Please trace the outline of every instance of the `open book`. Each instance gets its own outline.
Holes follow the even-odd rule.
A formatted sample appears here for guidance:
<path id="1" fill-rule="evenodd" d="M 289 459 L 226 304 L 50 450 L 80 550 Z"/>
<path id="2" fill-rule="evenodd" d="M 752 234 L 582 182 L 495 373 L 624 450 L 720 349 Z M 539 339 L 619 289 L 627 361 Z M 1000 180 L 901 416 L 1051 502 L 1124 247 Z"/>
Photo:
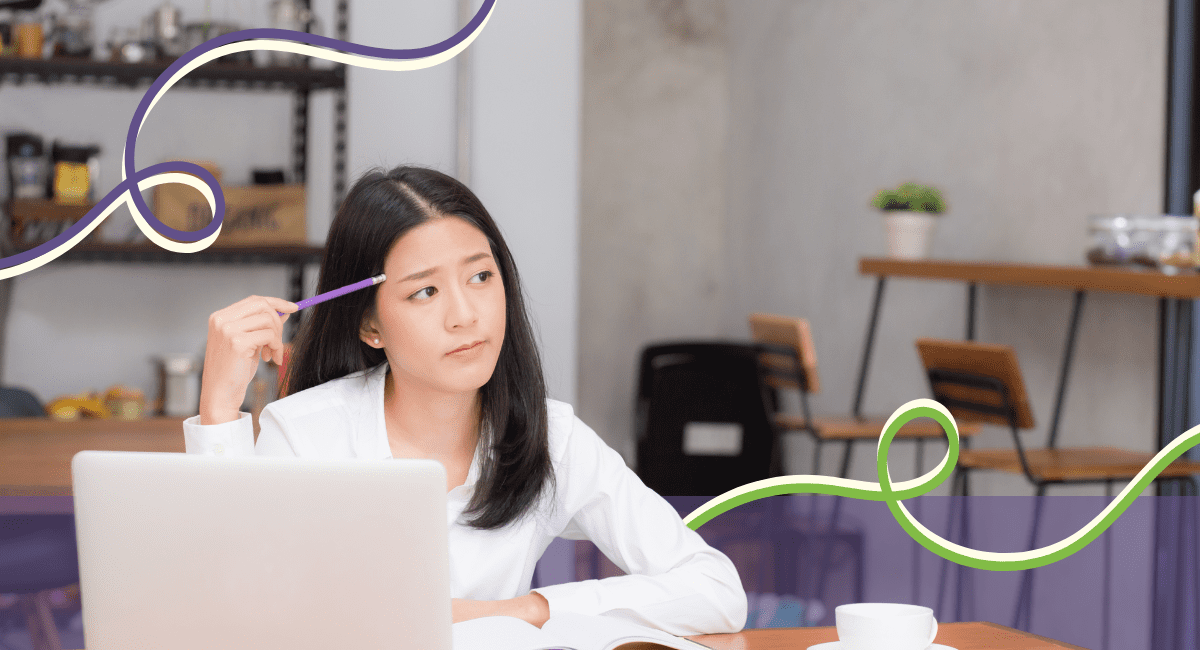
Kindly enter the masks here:
<path id="1" fill-rule="evenodd" d="M 668 648 L 674 650 L 709 650 L 706 646 L 657 630 L 614 618 L 565 613 L 553 617 L 540 629 L 520 619 L 500 616 L 475 619 L 454 624 L 452 628 L 454 650 L 616 650 L 627 646 L 641 648 Z"/>

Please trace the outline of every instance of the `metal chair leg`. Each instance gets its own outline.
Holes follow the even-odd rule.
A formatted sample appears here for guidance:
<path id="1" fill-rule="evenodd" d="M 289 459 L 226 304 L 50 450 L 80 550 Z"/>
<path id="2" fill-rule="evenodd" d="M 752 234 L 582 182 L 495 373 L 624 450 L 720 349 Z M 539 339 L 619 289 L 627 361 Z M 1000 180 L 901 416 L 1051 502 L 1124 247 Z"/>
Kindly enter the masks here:
<path id="1" fill-rule="evenodd" d="M 951 541 L 962 542 L 961 538 L 956 541 L 955 534 L 956 513 L 959 509 L 955 507 L 954 497 L 959 494 L 959 487 L 963 480 L 964 470 L 956 469 L 952 479 L 951 492 L 948 504 L 946 538 Z M 943 559 L 941 568 L 938 586 L 938 592 L 935 609 L 938 620 L 945 620 L 943 605 L 947 588 L 947 580 L 951 562 Z"/>
<path id="2" fill-rule="evenodd" d="M 1193 544 L 1190 555 L 1193 560 L 1193 598 L 1196 608 L 1194 622 L 1195 633 L 1200 637 L 1200 487 L 1192 477 L 1188 477 L 1187 482 L 1191 488 L 1192 500 L 1188 511 L 1192 519 L 1192 525 L 1188 527 L 1193 531 Z"/>
<path id="3" fill-rule="evenodd" d="M 601 564 L 600 560 L 601 552 L 598 547 L 593 545 L 593 551 L 589 559 L 591 578 L 596 579 L 601 579 Z"/>
<path id="4" fill-rule="evenodd" d="M 1186 521 L 1187 505 L 1184 495 L 1184 487 L 1182 483 L 1174 488 L 1180 497 L 1179 504 L 1180 509 L 1179 526 L 1175 541 L 1175 557 L 1180 561 L 1187 557 L 1187 543 L 1184 533 L 1189 526 Z M 1182 604 L 1186 602 L 1187 595 L 1185 583 L 1181 576 L 1175 580 L 1175 602 Z M 1174 638 L 1180 640 L 1180 644 L 1185 637 L 1186 621 L 1182 615 L 1176 615 L 1174 623 L 1175 634 Z"/>
<path id="5" fill-rule="evenodd" d="M 834 500 L 827 537 L 827 541 L 823 549 L 821 562 L 819 566 L 815 595 L 816 600 L 824 600 L 824 590 L 836 534 L 837 526 L 843 501 L 843 497 L 833 497 Z M 853 440 L 846 440 L 844 446 L 843 457 L 841 469 L 839 475 L 842 479 L 847 477 L 853 449 Z"/>
<path id="6" fill-rule="evenodd" d="M 814 435 L 813 438 L 814 443 L 813 464 L 812 475 L 821 475 L 820 464 L 824 441 L 820 438 Z M 809 499 L 813 521 L 815 522 L 818 514 L 818 495 L 814 493 Z"/>
<path id="7" fill-rule="evenodd" d="M 1111 574 L 1112 552 L 1112 530 L 1111 528 L 1104 533 L 1103 553 L 1104 557 L 1102 596 L 1101 648 L 1101 650 L 1108 650 L 1110 637 L 1111 601 Z M 1112 498 L 1112 480 L 1106 480 L 1105 485 L 1105 496 L 1109 502 Z"/>
<path id="8" fill-rule="evenodd" d="M 964 614 L 957 619 L 961 621 L 967 621 L 978 620 L 975 611 L 975 598 L 974 579 L 977 571 L 960 566 L 959 570 L 961 575 L 960 584 L 960 600 Z M 970 548 L 973 544 L 971 535 L 969 475 L 964 478 L 963 493 L 965 498 L 963 500 L 963 517 L 961 525 L 963 529 L 962 537 L 964 546 Z"/>
<path id="9" fill-rule="evenodd" d="M 853 446 L 853 440 L 846 440 L 844 444 L 842 462 L 839 473 L 839 477 L 843 478 L 847 478 L 852 456 Z"/>
<path id="10" fill-rule="evenodd" d="M 1193 636 L 1200 635 L 1200 489 L 1194 477 L 1188 476 L 1179 480 L 1179 494 L 1189 498 L 1182 499 L 1179 537 L 1184 540 L 1181 558 L 1191 558 L 1193 571 L 1192 599 L 1195 604 L 1193 623 Z"/>
<path id="11" fill-rule="evenodd" d="M 1028 631 L 1031 621 L 1033 580 L 1034 578 L 1033 569 L 1029 569 L 1023 572 L 1022 579 L 1018 594 L 1018 599 L 1012 627 L 1024 631 Z M 1030 536 L 1029 550 L 1036 548 L 1036 542 L 1046 487 L 1039 483 L 1035 499 L 1034 518 Z"/>
<path id="12" fill-rule="evenodd" d="M 960 519 L 960 545 L 970 547 L 969 509 L 969 476 L 964 471 L 961 483 L 961 489 L 962 497 Z M 956 565 L 956 588 L 955 621 L 965 621 L 964 609 L 969 592 L 967 585 L 970 576 L 962 565 Z"/>
<path id="13" fill-rule="evenodd" d="M 863 398 L 865 394 L 866 382 L 882 302 L 887 276 L 880 275 L 877 279 L 865 342 L 864 344 L 852 407 L 852 413 L 856 418 L 861 416 Z"/>
<path id="14" fill-rule="evenodd" d="M 959 618 L 958 621 L 976 620 L 975 609 L 975 597 L 974 583 L 975 571 L 960 566 L 959 570 L 963 575 L 961 582 L 962 601 L 970 606 L 970 612 L 968 616 Z M 970 472 L 964 472 L 962 485 L 963 505 L 963 520 L 962 525 L 963 529 L 962 544 L 967 547 L 971 547 L 972 543 L 970 531 L 969 509 L 970 481 Z M 970 437 L 962 440 L 962 449 L 970 449 L 971 442 Z"/>
<path id="15" fill-rule="evenodd" d="M 765 511 L 764 518 L 759 529 L 759 537 L 758 542 L 761 549 L 766 550 L 774 547 L 772 540 L 775 531 L 774 522 L 782 521 L 785 514 L 783 510 L 783 502 L 786 497 L 774 496 L 764 500 Z M 780 570 L 778 553 L 773 554 L 772 572 L 767 571 L 767 556 L 772 554 L 764 552 L 758 556 L 757 589 L 759 593 L 765 592 L 768 576 L 773 573 L 772 586 L 772 591 L 779 594 L 785 593 L 780 587 Z"/>
<path id="16" fill-rule="evenodd" d="M 920 604 L 920 579 L 921 547 L 914 538 L 912 542 L 912 570 L 913 574 L 912 587 L 912 604 L 916 605 Z M 923 469 L 923 439 L 917 438 L 916 443 L 916 476 L 920 477 Z M 914 518 L 920 519 L 921 511 L 921 502 L 919 496 L 911 508 Z"/>
<path id="17" fill-rule="evenodd" d="M 853 545 L 858 562 L 856 569 L 856 573 L 855 592 L 856 602 L 864 602 L 865 598 L 865 578 L 864 574 L 866 565 L 863 548 L 863 542 L 861 537 L 851 542 L 847 542 Z"/>
<path id="18" fill-rule="evenodd" d="M 19 602 L 22 610 L 26 617 L 28 629 L 33 650 L 62 650 L 61 643 L 51 611 L 49 591 L 41 591 L 20 598 Z"/>

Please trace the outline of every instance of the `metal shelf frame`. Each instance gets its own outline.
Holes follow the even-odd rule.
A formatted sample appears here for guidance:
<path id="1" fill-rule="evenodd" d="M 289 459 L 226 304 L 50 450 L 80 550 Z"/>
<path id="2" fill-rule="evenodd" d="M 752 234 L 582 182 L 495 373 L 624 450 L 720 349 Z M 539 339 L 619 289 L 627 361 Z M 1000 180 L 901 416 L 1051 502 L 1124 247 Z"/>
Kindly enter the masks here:
<path id="1" fill-rule="evenodd" d="M 3 56 L 0 60 L 0 84 L 22 85 L 28 83 L 115 86 L 133 88 L 153 82 L 174 60 L 160 60 L 140 63 L 100 62 L 82 58 L 61 57 L 48 59 L 27 59 Z M 197 68 L 177 83 L 178 87 L 205 88 L 229 88 L 237 90 L 293 90 L 306 92 L 345 88 L 345 66 L 321 69 L 306 67 L 256 67 L 252 65 L 214 61 Z"/>
<path id="2" fill-rule="evenodd" d="M 310 114 L 310 92 L 334 91 L 333 186 L 333 211 L 340 205 L 346 190 L 347 112 L 346 65 L 338 65 L 332 68 L 313 68 L 305 56 L 301 67 L 258 67 L 215 60 L 191 72 L 177 85 L 190 88 L 292 93 L 291 162 L 294 183 L 306 183 Z M 178 254 L 150 245 L 83 243 L 59 258 L 62 262 L 174 264 L 179 263 L 269 265 L 289 266 L 289 300 L 303 299 L 303 278 L 305 266 L 322 262 L 324 248 L 313 246 L 255 246 L 217 247 L 191 254 Z M 39 83 L 50 85 L 78 84 L 87 86 L 135 88 L 152 82 L 171 64 L 168 60 L 139 63 L 100 62 L 74 58 L 30 59 L 0 57 L 0 86 Z M 334 23 L 338 40 L 348 40 L 348 0 L 336 0 Z M 9 285 L 0 288 L 0 364 L 7 320 Z M 311 9 L 311 0 L 301 0 L 305 9 Z M 6 285 L 14 279 L 0 281 Z"/>

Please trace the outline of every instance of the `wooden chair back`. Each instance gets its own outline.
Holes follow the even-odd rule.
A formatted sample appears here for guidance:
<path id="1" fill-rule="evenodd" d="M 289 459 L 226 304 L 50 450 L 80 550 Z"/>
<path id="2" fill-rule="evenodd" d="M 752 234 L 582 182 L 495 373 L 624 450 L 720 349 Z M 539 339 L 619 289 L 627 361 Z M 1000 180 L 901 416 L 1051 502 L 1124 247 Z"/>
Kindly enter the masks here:
<path id="1" fill-rule="evenodd" d="M 922 338 L 915 342 L 927 373 L 937 370 L 959 373 L 998 380 L 1013 410 L 1016 426 L 1022 430 L 1035 427 L 1032 412 L 1015 351 L 1011 346 L 967 341 L 956 341 Z M 1001 406 L 1005 398 L 999 391 L 946 379 L 931 387 L 936 392 L 962 403 L 997 408 Z M 953 407 L 946 405 L 954 416 L 965 421 L 984 422 L 1009 425 L 1008 418 L 999 414 L 972 410 L 965 406 Z"/>
<path id="2" fill-rule="evenodd" d="M 757 342 L 787 346 L 794 350 L 795 358 L 786 358 L 781 355 L 768 354 L 763 356 L 763 364 L 768 373 L 765 382 L 774 388 L 795 387 L 809 393 L 819 393 L 820 385 L 816 354 L 808 322 L 803 318 L 753 312 L 749 317 L 752 338 Z"/>

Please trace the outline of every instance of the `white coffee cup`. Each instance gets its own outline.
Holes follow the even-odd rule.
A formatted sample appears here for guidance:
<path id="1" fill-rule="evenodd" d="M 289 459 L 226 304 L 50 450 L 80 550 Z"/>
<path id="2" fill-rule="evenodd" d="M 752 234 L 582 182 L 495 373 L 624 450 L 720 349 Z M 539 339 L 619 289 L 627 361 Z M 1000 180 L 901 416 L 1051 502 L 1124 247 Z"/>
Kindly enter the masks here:
<path id="1" fill-rule="evenodd" d="M 841 650 L 877 650 L 884 648 L 891 650 L 925 650 L 933 644 L 938 628 L 932 609 L 914 605 L 882 603 L 858 603 L 838 606 L 835 610 L 836 627 Z"/>

